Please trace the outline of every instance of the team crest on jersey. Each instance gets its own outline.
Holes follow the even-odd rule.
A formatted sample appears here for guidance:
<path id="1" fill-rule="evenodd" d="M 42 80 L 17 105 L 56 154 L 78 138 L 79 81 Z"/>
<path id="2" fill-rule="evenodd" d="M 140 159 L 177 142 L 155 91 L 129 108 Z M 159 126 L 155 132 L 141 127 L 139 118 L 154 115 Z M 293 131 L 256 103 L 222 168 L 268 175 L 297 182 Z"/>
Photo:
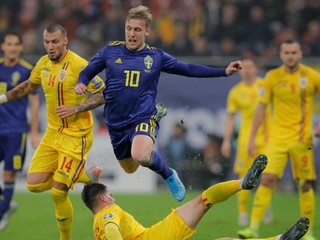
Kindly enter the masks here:
<path id="1" fill-rule="evenodd" d="M 16 86 L 18 83 L 21 77 L 21 74 L 18 72 L 14 72 L 12 75 L 12 79 L 11 77 L 12 81 L 11 84 L 12 86 Z"/>
<path id="2" fill-rule="evenodd" d="M 109 218 L 113 218 L 113 214 L 106 214 L 103 216 L 103 220 L 105 220 Z"/>
<path id="3" fill-rule="evenodd" d="M 59 74 L 59 81 L 62 82 L 65 80 L 67 73 L 68 72 L 62 69 Z"/>
<path id="4" fill-rule="evenodd" d="M 307 78 L 303 77 L 301 77 L 299 81 L 301 88 L 304 89 L 306 88 L 307 84 L 308 80 L 307 82 Z"/>
<path id="5" fill-rule="evenodd" d="M 144 58 L 144 63 L 146 67 L 148 70 L 152 67 L 153 61 L 153 60 L 149 55 Z"/>

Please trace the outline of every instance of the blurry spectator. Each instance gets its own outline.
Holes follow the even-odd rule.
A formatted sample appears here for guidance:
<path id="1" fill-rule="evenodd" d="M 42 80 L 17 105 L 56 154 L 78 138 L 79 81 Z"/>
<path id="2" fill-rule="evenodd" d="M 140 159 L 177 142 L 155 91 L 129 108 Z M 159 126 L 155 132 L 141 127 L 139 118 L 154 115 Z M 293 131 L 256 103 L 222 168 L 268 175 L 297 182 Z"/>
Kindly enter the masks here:
<path id="1" fill-rule="evenodd" d="M 306 33 L 303 35 L 302 40 L 302 45 L 305 57 L 306 56 L 319 56 L 320 54 L 320 21 L 316 20 L 313 20 L 308 23 L 308 24 Z"/>
<path id="2" fill-rule="evenodd" d="M 228 160 L 222 156 L 221 151 L 222 138 L 214 134 L 208 134 L 208 142 L 206 146 L 203 151 L 203 154 L 204 164 L 209 171 L 210 173 L 210 179 L 208 179 L 208 184 L 211 184 L 217 182 L 225 181 L 227 174 L 228 171 L 230 167 L 230 161 L 228 164 Z"/>
<path id="3" fill-rule="evenodd" d="M 182 167 L 185 159 L 187 150 L 188 148 L 186 138 L 186 130 L 184 126 L 179 123 L 176 123 L 173 128 L 172 134 L 169 139 L 166 148 L 169 161 L 169 165 L 173 168 L 177 170 L 178 174 Z"/>
<path id="4" fill-rule="evenodd" d="M 194 57 L 195 56 L 208 56 L 212 55 L 212 50 L 208 41 L 207 38 L 203 37 L 198 37 L 193 40 L 193 46 L 192 48 Z"/>
<path id="5" fill-rule="evenodd" d="M 205 35 L 207 30 L 207 14 L 204 8 L 203 4 L 197 3 L 194 7 L 193 11 L 191 12 L 193 13 L 189 19 L 188 24 L 188 35 L 190 39 L 192 39 L 200 37 Z"/>
<path id="6" fill-rule="evenodd" d="M 270 31 L 268 22 L 266 18 L 265 17 L 263 8 L 261 6 L 255 5 L 250 8 L 249 13 L 249 17 L 248 22 L 246 25 L 246 32 L 245 37 L 243 42 L 245 43 L 244 48 L 251 51 L 256 54 L 260 53 L 267 47 L 269 42 L 273 39 L 272 32 Z"/>
<path id="7" fill-rule="evenodd" d="M 180 21 L 176 21 L 175 26 L 175 39 L 172 45 L 171 44 L 171 49 L 168 49 L 169 53 L 173 55 L 181 56 L 190 55 L 192 54 L 192 43 L 189 38 L 187 34 L 186 28 L 186 24 L 184 22 Z"/>

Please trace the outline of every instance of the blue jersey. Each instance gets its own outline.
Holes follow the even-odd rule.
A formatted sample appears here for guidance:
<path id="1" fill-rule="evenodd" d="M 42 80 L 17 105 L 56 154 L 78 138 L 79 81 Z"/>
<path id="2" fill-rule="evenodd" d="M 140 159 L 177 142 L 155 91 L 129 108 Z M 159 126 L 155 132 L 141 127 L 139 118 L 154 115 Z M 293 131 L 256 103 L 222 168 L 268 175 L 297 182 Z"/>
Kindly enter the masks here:
<path id="1" fill-rule="evenodd" d="M 29 129 L 27 120 L 26 111 L 28 104 L 28 96 L 9 102 L 0 105 L 0 134 L 5 134 L 14 132 L 19 133 L 28 132 Z M 15 66 L 9 67 L 4 65 L 3 59 L 0 59 L 0 94 L 3 94 L 15 87 L 29 78 L 32 69 L 32 65 L 25 61 L 21 59 Z"/>
<path id="2" fill-rule="evenodd" d="M 159 49 L 154 48 L 147 45 L 140 51 L 132 51 L 126 48 L 125 42 L 111 42 L 99 51 L 80 74 L 78 83 L 88 84 L 89 80 L 100 72 L 105 69 L 106 79 L 104 93 L 105 100 L 104 119 L 109 128 L 117 129 L 121 129 L 126 126 L 133 124 L 149 116 L 156 115 L 155 101 L 156 101 L 158 83 L 161 71 L 165 72 L 192 77 L 215 77 L 226 76 L 226 69 L 216 69 L 193 64 L 186 64 L 175 59 L 175 58 Z"/>

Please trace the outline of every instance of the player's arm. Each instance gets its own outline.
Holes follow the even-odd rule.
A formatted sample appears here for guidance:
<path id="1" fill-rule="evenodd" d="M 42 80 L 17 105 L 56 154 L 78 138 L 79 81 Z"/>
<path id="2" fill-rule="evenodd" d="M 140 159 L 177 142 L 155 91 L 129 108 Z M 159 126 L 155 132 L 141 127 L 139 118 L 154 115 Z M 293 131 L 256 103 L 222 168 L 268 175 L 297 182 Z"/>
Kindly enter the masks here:
<path id="1" fill-rule="evenodd" d="M 234 130 L 235 117 L 235 113 L 228 113 L 227 118 L 225 124 L 225 128 L 223 140 L 221 147 L 221 151 L 222 155 L 226 158 L 229 158 L 231 155 L 231 143 Z"/>
<path id="2" fill-rule="evenodd" d="M 4 94 L 0 95 L 0 104 L 3 103 L 17 99 L 21 98 L 25 96 L 31 92 L 37 89 L 40 85 L 35 84 L 33 83 L 28 79 L 9 91 Z"/>
<path id="3" fill-rule="evenodd" d="M 119 230 L 119 228 L 116 224 L 112 222 L 107 222 L 109 223 L 105 224 L 104 228 L 106 237 L 106 239 L 111 240 L 121 240 L 123 239 L 121 234 Z"/>
<path id="4" fill-rule="evenodd" d="M 59 117 L 62 118 L 68 117 L 74 114 L 82 112 L 91 110 L 100 106 L 104 104 L 105 102 L 103 94 L 103 90 L 101 90 L 91 96 L 86 102 L 73 106 L 67 106 L 65 105 L 59 106 L 56 108 L 56 112 Z"/>
<path id="5" fill-rule="evenodd" d="M 259 127 L 263 122 L 265 120 L 265 116 L 266 112 L 267 104 L 260 102 L 259 102 L 254 114 L 250 136 L 249 138 L 248 151 L 249 156 L 254 156 L 256 152 L 256 148 L 255 137 L 257 133 Z"/>
<path id="6" fill-rule="evenodd" d="M 242 62 L 239 60 L 230 63 L 227 68 L 216 68 L 208 67 L 203 65 L 195 64 L 190 64 L 179 61 L 168 54 L 164 52 L 163 53 L 163 66 L 162 70 L 166 72 L 185 76 L 190 77 L 208 78 L 209 77 L 224 77 L 229 76 L 242 69 Z"/>
<path id="7" fill-rule="evenodd" d="M 39 109 L 40 103 L 39 98 L 39 94 L 29 94 L 28 99 L 29 97 L 29 103 L 31 111 L 30 133 L 32 147 L 33 146 L 35 148 L 39 145 L 40 141 L 39 134 L 38 136 L 39 116 Z"/>
<path id="8" fill-rule="evenodd" d="M 92 79 L 97 75 L 103 70 L 106 68 L 106 63 L 105 56 L 107 55 L 106 50 L 107 52 L 107 47 L 105 47 L 100 50 L 89 62 L 87 66 L 80 72 L 78 80 L 78 84 L 76 86 L 74 90 L 77 94 L 83 95 L 86 93 L 87 87 L 91 79 Z"/>

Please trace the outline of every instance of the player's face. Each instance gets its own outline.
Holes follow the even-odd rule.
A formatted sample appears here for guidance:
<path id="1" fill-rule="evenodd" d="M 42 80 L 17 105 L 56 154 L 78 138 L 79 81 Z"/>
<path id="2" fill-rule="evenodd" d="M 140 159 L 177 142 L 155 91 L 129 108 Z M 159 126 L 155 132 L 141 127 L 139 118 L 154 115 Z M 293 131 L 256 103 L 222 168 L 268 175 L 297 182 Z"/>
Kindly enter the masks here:
<path id="1" fill-rule="evenodd" d="M 21 53 L 23 49 L 23 48 L 22 44 L 17 36 L 13 35 L 7 35 L 4 40 L 4 41 L 1 46 L 1 48 L 3 52 L 4 58 L 8 59 L 11 61 L 13 61 L 19 59 Z"/>
<path id="2" fill-rule="evenodd" d="M 116 200 L 113 198 L 111 193 L 108 189 L 107 187 L 106 190 L 105 194 L 102 195 L 102 198 L 104 202 L 108 205 L 112 205 L 115 204 Z"/>
<path id="3" fill-rule="evenodd" d="M 255 78 L 257 74 L 257 68 L 253 60 L 251 59 L 245 59 L 243 60 L 242 61 L 242 66 L 243 66 L 239 73 L 240 73 L 241 76 L 243 80 L 248 80 L 255 79 Z"/>
<path id="4" fill-rule="evenodd" d="M 64 36 L 60 30 L 50 33 L 45 30 L 43 34 L 43 40 L 44 46 L 47 52 L 49 59 L 55 63 L 56 63 L 62 60 L 65 56 L 67 52 L 67 48 L 66 48 L 68 41 L 67 37 Z"/>
<path id="5" fill-rule="evenodd" d="M 289 72 L 294 71 L 298 69 L 302 56 L 301 46 L 297 43 L 284 43 L 281 45 L 280 52 L 280 58 L 283 62 L 284 66 L 285 66 L 286 70 L 291 71 Z"/>
<path id="6" fill-rule="evenodd" d="M 131 19 L 126 22 L 125 29 L 126 46 L 128 49 L 136 51 L 136 50 L 140 50 L 144 47 L 145 41 L 146 36 L 150 36 L 150 28 L 146 28 L 146 24 L 145 20 L 141 19 Z"/>

